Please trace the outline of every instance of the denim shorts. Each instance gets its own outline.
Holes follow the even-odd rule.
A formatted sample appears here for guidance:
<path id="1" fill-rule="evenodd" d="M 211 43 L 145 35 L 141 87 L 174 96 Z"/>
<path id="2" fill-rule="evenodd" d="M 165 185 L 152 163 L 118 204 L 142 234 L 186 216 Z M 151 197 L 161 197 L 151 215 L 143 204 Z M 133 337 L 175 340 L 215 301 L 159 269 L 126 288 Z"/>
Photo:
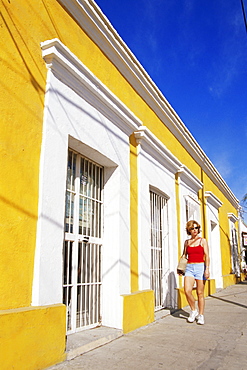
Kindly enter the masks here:
<path id="1" fill-rule="evenodd" d="M 205 267 L 204 263 L 188 263 L 186 267 L 185 276 L 190 276 L 194 278 L 194 279 L 201 280 L 206 280 L 204 276 Z"/>

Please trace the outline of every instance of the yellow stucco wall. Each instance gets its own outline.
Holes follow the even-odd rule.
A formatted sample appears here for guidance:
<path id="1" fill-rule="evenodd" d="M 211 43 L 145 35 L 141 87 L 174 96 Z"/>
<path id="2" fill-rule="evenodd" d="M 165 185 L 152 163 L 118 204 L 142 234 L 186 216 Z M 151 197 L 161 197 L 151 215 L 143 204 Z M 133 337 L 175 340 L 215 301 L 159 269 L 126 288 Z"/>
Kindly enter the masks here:
<path id="1" fill-rule="evenodd" d="M 138 292 L 127 295 L 122 295 L 123 301 L 123 333 L 127 333 L 134 330 L 138 328 L 146 325 L 154 321 L 154 292 L 151 290 L 146 290 L 144 291 Z"/>
<path id="2" fill-rule="evenodd" d="M 34 249 L 35 245 L 38 195 L 38 181 L 40 146 L 42 129 L 43 103 L 45 84 L 45 69 L 42 76 L 39 65 L 41 61 L 39 44 L 30 37 L 30 16 L 27 12 L 27 6 L 24 0 L 14 4 L 5 1 L 0 1 L 2 22 L 0 43 L 1 55 L 0 65 L 1 81 L 1 121 L 0 130 L 1 144 L 0 156 L 1 168 L 0 176 L 3 180 L 0 186 L 1 229 L 0 290 L 0 309 L 29 306 L 30 302 L 32 282 Z"/>
<path id="3" fill-rule="evenodd" d="M 130 272 L 131 276 L 130 278 L 131 292 L 137 292 L 139 288 L 138 258 L 138 149 L 136 141 L 133 133 L 130 138 L 130 250 Z"/>
<path id="4" fill-rule="evenodd" d="M 65 334 L 66 330 L 64 318 L 66 308 L 63 304 L 36 308 L 34 307 L 0 311 L 0 344 L 1 348 L 0 365 L 1 370 L 8 370 L 12 369 L 21 370 L 33 370 L 42 369 L 65 360 Z"/>
<path id="5" fill-rule="evenodd" d="M 225 288 L 232 285 L 237 283 L 238 282 L 239 282 L 235 274 L 226 274 L 224 275 L 223 276 L 223 288 Z"/>

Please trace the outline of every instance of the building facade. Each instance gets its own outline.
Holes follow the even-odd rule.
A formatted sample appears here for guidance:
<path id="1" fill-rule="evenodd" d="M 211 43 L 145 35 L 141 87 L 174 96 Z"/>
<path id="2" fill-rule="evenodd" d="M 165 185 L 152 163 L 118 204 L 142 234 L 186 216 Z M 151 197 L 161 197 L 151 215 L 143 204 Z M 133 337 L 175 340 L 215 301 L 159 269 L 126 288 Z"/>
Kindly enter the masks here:
<path id="1" fill-rule="evenodd" d="M 195 219 L 202 225 L 202 236 L 209 240 L 211 263 L 211 279 L 208 283 L 207 294 L 235 283 L 241 278 L 239 258 L 239 202 L 176 113 L 102 13 L 93 0 L 39 0 L 12 2 L 1 0 L 2 34 L 1 41 L 1 192 L 0 196 L 2 233 L 0 329 L 1 333 L 2 369 L 45 368 L 66 358 L 65 336 L 100 325 L 121 329 L 126 333 L 154 321 L 154 312 L 164 308 L 177 308 L 185 305 L 181 277 L 176 276 L 176 267 L 186 236 L 185 225 L 188 220 Z"/>

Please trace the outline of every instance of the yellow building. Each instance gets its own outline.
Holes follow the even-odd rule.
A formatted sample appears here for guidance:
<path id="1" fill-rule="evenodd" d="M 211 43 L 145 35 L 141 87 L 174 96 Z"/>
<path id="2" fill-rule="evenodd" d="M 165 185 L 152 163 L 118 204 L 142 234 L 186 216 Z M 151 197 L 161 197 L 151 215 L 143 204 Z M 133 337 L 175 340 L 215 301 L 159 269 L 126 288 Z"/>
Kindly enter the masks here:
<path id="1" fill-rule="evenodd" d="M 204 236 L 209 240 L 211 259 L 211 279 L 207 288 L 207 294 L 235 283 L 241 275 L 239 266 L 238 201 L 176 113 L 99 9 L 93 0 L 1 0 L 1 58 L 0 62 L 1 84 L 1 193 L 1 276 L 0 291 L 1 369 L 41 369 L 66 359 L 65 337 L 86 328 L 103 325 L 128 332 L 154 321 L 154 312 L 165 307 L 177 308 L 185 305 L 182 288 L 182 279 L 177 277 L 176 268 L 185 237 L 185 222 L 190 219 L 196 219 L 201 223 Z"/>

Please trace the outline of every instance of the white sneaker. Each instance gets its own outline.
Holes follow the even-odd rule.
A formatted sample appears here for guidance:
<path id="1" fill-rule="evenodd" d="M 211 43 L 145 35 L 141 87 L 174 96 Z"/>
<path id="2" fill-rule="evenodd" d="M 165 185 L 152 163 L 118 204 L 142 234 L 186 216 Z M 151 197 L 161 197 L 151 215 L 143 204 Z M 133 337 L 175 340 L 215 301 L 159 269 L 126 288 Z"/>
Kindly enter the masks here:
<path id="1" fill-rule="evenodd" d="M 194 310 L 191 310 L 189 318 L 186 320 L 191 323 L 192 323 L 196 320 L 195 319 L 198 315 L 198 311 L 196 310 L 192 311 Z"/>
<path id="2" fill-rule="evenodd" d="M 202 325 L 204 325 L 204 315 L 200 314 L 199 316 L 198 314 L 197 324 Z"/>

